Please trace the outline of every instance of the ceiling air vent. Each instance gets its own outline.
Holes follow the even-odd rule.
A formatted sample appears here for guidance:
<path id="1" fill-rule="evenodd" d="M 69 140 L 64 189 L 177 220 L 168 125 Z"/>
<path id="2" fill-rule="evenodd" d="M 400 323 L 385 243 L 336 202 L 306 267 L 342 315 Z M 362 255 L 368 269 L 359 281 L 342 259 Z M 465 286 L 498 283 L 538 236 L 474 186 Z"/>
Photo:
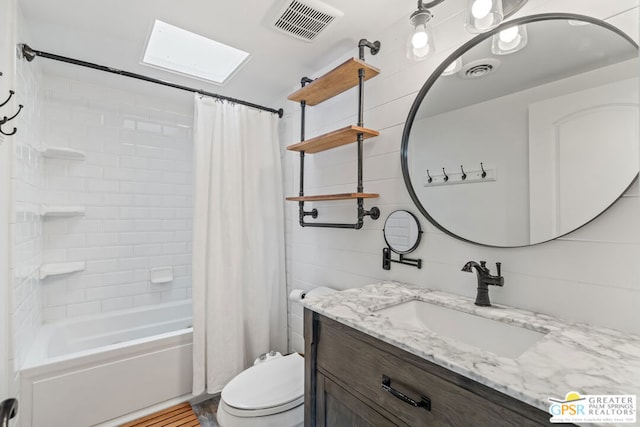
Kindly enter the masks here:
<path id="1" fill-rule="evenodd" d="M 344 13 L 318 0 L 287 0 L 284 4 L 280 12 L 276 17 L 273 27 L 278 30 L 295 38 L 309 42 L 313 41 L 318 35 L 337 20 L 343 16 Z"/>
<path id="2" fill-rule="evenodd" d="M 465 79 L 474 79 L 483 77 L 493 72 L 501 65 L 500 61 L 494 58 L 485 58 L 483 59 L 476 60 L 464 65 L 462 69 L 458 73 L 459 76 Z"/>

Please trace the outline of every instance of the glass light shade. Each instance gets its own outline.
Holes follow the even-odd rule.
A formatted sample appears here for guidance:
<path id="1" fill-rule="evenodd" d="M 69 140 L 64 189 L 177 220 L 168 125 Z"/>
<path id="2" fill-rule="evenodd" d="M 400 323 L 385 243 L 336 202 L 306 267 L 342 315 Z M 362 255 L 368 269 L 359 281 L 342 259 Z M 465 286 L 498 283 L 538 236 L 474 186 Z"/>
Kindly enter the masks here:
<path id="1" fill-rule="evenodd" d="M 574 27 L 581 26 L 585 26 L 590 25 L 590 23 L 585 21 L 575 20 L 567 20 L 567 23 L 571 26 L 576 26 Z"/>
<path id="2" fill-rule="evenodd" d="M 462 67 L 462 59 L 463 58 L 459 57 L 457 59 L 450 64 L 449 65 L 441 74 L 443 76 L 447 76 L 456 74 Z"/>
<path id="3" fill-rule="evenodd" d="M 465 21 L 465 29 L 470 33 L 477 34 L 486 32 L 498 26 L 504 19 L 502 0 L 467 0 L 466 16 Z"/>
<path id="4" fill-rule="evenodd" d="M 426 22 L 427 23 L 416 25 L 408 36 L 406 50 L 407 58 L 416 61 L 420 61 L 425 59 L 434 52 L 435 49 L 433 33 L 430 23 Z"/>
<path id="5" fill-rule="evenodd" d="M 527 45 L 528 39 L 526 28 L 524 25 L 520 25 L 507 28 L 492 36 L 492 45 L 491 50 L 494 55 L 505 55 L 514 53 L 522 49 Z"/>

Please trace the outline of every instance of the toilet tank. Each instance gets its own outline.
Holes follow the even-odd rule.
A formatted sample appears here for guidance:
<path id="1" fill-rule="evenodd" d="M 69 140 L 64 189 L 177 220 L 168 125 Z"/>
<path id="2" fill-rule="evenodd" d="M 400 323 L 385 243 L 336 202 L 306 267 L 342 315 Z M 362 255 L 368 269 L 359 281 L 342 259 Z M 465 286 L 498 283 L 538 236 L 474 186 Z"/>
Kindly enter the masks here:
<path id="1" fill-rule="evenodd" d="M 291 294 L 293 296 L 295 292 L 297 298 L 292 298 L 290 297 L 288 305 L 288 323 L 289 351 L 292 352 L 304 353 L 303 311 L 303 305 L 299 300 L 300 293 L 294 290 Z M 309 291 L 303 292 L 303 299 L 313 296 L 317 296 L 329 294 L 337 292 L 336 290 L 325 287 L 318 287 Z"/>

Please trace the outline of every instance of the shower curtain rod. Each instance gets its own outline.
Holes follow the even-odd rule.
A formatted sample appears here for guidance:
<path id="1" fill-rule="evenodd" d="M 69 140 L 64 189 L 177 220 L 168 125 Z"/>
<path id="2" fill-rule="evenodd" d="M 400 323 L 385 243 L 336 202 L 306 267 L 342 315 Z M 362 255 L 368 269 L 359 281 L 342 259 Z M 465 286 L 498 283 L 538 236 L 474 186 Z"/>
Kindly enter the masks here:
<path id="1" fill-rule="evenodd" d="M 198 89 L 193 88 L 130 72 L 71 58 L 58 55 L 33 49 L 26 44 L 20 44 L 19 46 L 23 56 L 29 63 L 37 56 L 62 62 L 73 64 L 106 72 L 153 83 L 199 94 L 247 106 L 276 114 L 281 118 L 283 117 L 283 108 L 276 109 L 263 106 L 246 101 L 217 94 Z"/>

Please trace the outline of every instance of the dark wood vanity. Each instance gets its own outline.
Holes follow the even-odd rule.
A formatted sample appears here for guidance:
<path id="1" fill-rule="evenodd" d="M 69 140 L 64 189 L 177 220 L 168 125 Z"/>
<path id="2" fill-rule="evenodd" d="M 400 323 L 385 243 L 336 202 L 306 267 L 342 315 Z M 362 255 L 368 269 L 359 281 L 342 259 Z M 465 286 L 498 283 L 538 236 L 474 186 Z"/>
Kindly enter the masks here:
<path id="1" fill-rule="evenodd" d="M 549 414 L 479 383 L 319 314 L 305 308 L 304 319 L 305 353 L 305 426 L 475 426 L 532 426 L 549 425 Z"/>

